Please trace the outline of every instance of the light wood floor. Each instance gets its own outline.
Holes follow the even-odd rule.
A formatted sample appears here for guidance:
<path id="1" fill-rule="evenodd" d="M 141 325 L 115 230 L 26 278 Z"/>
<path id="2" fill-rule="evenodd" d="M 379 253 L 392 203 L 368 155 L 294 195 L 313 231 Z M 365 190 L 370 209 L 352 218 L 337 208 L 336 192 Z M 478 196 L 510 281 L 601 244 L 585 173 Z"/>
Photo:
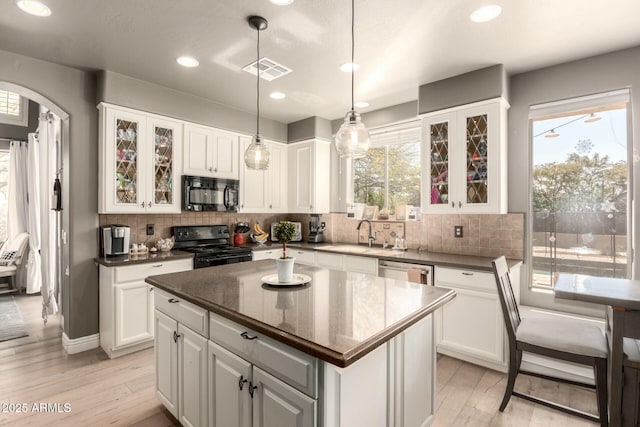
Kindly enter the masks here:
<path id="1" fill-rule="evenodd" d="M 67 355 L 62 348 L 59 317 L 51 318 L 45 327 L 40 317 L 40 296 L 16 296 L 30 333 L 29 337 L 0 343 L 0 410 L 5 409 L 7 403 L 27 403 L 28 414 L 0 413 L 0 425 L 21 426 L 97 426 L 101 425 L 159 427 L 179 425 L 154 397 L 154 371 L 153 348 L 109 361 L 101 348 L 73 355 Z M 517 398 L 512 398 L 504 413 L 498 412 L 506 381 L 504 374 L 442 356 L 438 358 L 437 373 L 436 417 L 433 426 L 443 427 L 458 426 L 592 426 L 597 425 Z M 516 383 L 516 390 L 528 392 L 585 410 L 595 412 L 595 397 L 592 391 L 523 376 Z M 53 403 L 70 404 L 70 413 L 31 413 L 34 403 Z"/>

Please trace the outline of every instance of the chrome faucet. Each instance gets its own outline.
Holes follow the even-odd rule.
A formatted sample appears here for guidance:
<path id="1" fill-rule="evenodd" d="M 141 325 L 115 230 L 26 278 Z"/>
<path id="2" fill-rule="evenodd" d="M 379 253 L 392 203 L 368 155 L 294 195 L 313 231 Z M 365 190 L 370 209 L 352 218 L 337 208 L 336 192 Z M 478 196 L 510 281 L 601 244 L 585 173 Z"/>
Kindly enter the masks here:
<path id="1" fill-rule="evenodd" d="M 368 223 L 369 227 L 368 241 L 368 245 L 371 249 L 372 245 L 372 242 L 377 239 L 372 235 L 372 227 L 371 222 L 367 219 L 362 219 L 358 224 L 356 230 L 359 231 L 363 222 L 364 222 Z"/>

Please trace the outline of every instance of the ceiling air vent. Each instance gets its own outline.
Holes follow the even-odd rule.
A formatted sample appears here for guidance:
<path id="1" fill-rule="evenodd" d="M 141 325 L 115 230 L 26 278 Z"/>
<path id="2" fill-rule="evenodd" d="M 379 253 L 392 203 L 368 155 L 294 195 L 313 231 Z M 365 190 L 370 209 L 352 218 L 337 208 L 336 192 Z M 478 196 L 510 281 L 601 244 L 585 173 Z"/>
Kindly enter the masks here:
<path id="1" fill-rule="evenodd" d="M 292 70 L 265 57 L 259 60 L 260 68 L 260 78 L 265 79 L 263 80 L 271 81 L 283 76 L 293 71 Z M 257 74 L 257 60 L 248 65 L 243 68 L 243 70 L 253 75 Z"/>

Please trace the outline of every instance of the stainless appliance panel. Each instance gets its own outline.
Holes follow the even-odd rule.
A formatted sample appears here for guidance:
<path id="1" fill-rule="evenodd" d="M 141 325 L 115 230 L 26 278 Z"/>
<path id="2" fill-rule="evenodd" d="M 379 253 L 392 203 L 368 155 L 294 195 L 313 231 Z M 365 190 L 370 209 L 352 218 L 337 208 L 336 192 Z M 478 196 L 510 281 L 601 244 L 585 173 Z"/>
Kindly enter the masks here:
<path id="1" fill-rule="evenodd" d="M 419 268 L 423 270 L 424 277 L 427 285 L 433 285 L 434 283 L 433 279 L 434 269 L 431 265 L 418 264 L 394 261 L 380 260 L 378 268 L 378 276 L 398 280 L 408 281 L 408 270 L 412 268 Z"/>

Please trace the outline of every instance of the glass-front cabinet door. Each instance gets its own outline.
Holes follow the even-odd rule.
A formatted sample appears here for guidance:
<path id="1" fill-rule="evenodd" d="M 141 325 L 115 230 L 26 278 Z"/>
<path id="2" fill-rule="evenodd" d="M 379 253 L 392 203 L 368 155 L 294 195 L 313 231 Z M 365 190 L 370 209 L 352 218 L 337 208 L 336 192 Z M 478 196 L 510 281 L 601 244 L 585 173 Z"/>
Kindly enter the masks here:
<path id="1" fill-rule="evenodd" d="M 455 131 L 455 114 L 432 116 L 423 121 L 423 146 L 422 151 L 423 163 L 426 167 L 422 168 L 423 177 L 422 204 L 425 210 L 433 212 L 453 210 L 452 205 L 454 199 L 450 197 L 453 190 L 453 184 L 451 171 L 452 151 L 452 135 Z"/>
<path id="2" fill-rule="evenodd" d="M 466 117 L 466 204 L 486 204 L 488 200 L 487 194 L 487 179 L 488 173 L 487 169 L 488 151 L 487 114 Z"/>
<path id="3" fill-rule="evenodd" d="M 148 123 L 151 138 L 150 143 L 152 174 L 149 178 L 152 192 L 149 196 L 147 209 L 158 212 L 167 211 L 180 212 L 180 174 L 176 169 L 182 163 L 178 157 L 181 151 L 176 147 L 181 147 L 182 127 L 181 123 L 155 118 L 149 118 Z"/>

